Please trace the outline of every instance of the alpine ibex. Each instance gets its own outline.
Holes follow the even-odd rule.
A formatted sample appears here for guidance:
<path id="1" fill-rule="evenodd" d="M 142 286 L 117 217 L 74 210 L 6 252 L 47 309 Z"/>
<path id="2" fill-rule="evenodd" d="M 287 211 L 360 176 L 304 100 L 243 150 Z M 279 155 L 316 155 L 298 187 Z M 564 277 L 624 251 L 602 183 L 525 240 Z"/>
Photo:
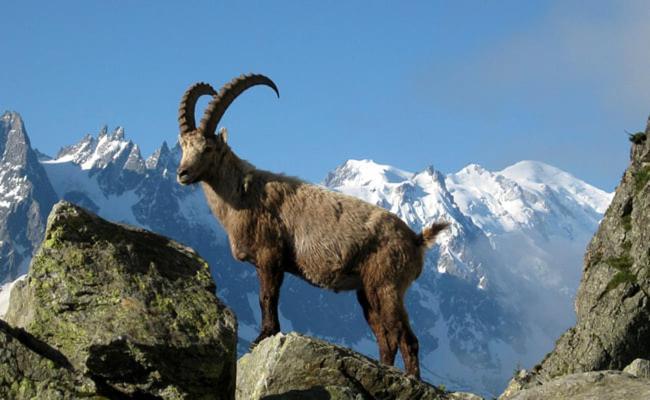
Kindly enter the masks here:
<path id="1" fill-rule="evenodd" d="M 237 156 L 227 143 L 227 132 L 223 128 L 215 135 L 217 125 L 224 113 L 237 96 L 254 85 L 267 85 L 279 95 L 278 89 L 270 79 L 262 75 L 250 74 L 235 78 L 217 93 L 208 83 L 197 83 L 186 91 L 180 103 L 179 116 L 180 135 L 179 140 L 183 154 L 177 173 L 178 182 L 185 185 L 200 182 L 210 207 L 228 234 L 232 254 L 236 259 L 248 261 L 255 266 L 260 284 L 259 299 L 262 317 L 261 332 L 252 345 L 279 332 L 278 303 L 284 273 L 289 272 L 317 286 L 334 290 L 355 290 L 366 320 L 377 338 L 381 361 L 392 366 L 399 346 L 408 374 L 419 378 L 418 341 L 410 326 L 403 300 L 406 289 L 421 273 L 425 249 L 432 245 L 438 233 L 446 227 L 447 223 L 435 223 L 417 235 L 400 218 L 384 209 L 346 195 L 330 191 L 294 178 L 257 169 Z M 203 95 L 213 96 L 197 129 L 195 122 L 195 108 L 198 98 Z"/>

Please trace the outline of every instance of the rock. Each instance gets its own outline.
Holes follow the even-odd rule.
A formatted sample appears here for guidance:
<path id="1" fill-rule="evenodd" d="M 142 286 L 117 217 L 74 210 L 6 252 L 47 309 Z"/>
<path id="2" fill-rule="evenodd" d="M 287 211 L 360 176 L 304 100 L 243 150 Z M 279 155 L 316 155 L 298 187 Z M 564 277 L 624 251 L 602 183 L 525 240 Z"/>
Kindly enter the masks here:
<path id="1" fill-rule="evenodd" d="M 635 135 L 632 146 L 630 164 L 617 189 L 613 200 L 596 234 L 589 245 L 585 257 L 583 275 L 576 299 L 577 324 L 561 336 L 552 352 L 547 355 L 543 361 L 524 376 L 515 377 L 508 389 L 510 394 L 519 387 L 531 387 L 560 376 L 581 372 L 604 370 L 620 370 L 637 358 L 650 358 L 650 144 L 647 138 L 650 133 L 650 122 L 645 133 Z"/>
<path id="2" fill-rule="evenodd" d="M 173 399 L 233 399 L 235 389 L 236 347 L 236 321 L 232 312 L 215 297 L 215 287 L 206 263 L 192 250 L 161 236 L 139 229 L 110 223 L 70 203 L 62 202 L 56 204 L 49 217 L 45 240 L 33 261 L 27 278 L 14 286 L 6 319 L 10 324 L 23 328 L 36 338 L 51 345 L 69 361 L 71 367 L 121 396 Z"/>
<path id="3" fill-rule="evenodd" d="M 74 399 L 96 395 L 97 389 L 93 381 L 70 369 L 70 365 L 65 357 L 52 348 L 23 331 L 11 327 L 0 319 L 0 398 L 17 400 L 28 399 Z"/>
<path id="4" fill-rule="evenodd" d="M 635 359 L 631 364 L 625 367 L 623 371 L 630 374 L 640 378 L 646 378 L 650 379 L 650 361 L 645 359 Z"/>
<path id="5" fill-rule="evenodd" d="M 504 400 L 508 399 L 518 392 L 523 389 L 532 387 L 537 386 L 543 384 L 543 381 L 539 379 L 539 377 L 529 371 L 524 369 L 517 371 L 502 394 L 497 398 L 500 400 Z"/>
<path id="6" fill-rule="evenodd" d="M 595 371 L 568 375 L 547 382 L 542 385 L 520 391 L 511 396 L 501 398 L 509 400 L 564 400 L 568 399 L 575 400 L 646 400 L 650 398 L 650 380 L 636 377 L 619 371 Z"/>
<path id="7" fill-rule="evenodd" d="M 453 395 L 435 387 L 407 376 L 396 368 L 382 365 L 349 349 L 341 347 L 319 340 L 293 333 L 285 334 L 280 333 L 263 341 L 256 346 L 253 351 L 241 357 L 238 363 L 236 399 L 242 400 L 329 399 L 352 400 L 387 399 L 477 399 L 481 397 L 468 394 Z"/>

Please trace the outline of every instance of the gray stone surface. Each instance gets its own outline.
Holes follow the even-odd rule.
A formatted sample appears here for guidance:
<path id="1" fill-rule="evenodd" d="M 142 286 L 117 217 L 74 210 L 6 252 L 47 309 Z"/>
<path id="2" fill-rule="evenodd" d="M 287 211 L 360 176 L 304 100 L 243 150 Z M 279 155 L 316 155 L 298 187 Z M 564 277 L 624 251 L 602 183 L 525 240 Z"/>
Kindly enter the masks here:
<path id="1" fill-rule="evenodd" d="M 508 400 L 636 400 L 645 400 L 650 399 L 650 380 L 641 378 L 619 371 L 595 371 L 568 375 L 547 382 L 543 385 L 520 391 L 509 397 L 503 397 Z"/>
<path id="2" fill-rule="evenodd" d="M 623 371 L 632 375 L 636 376 L 640 378 L 646 378 L 650 379 L 650 361 L 645 359 L 635 359 L 631 364 L 625 367 Z"/>
<path id="3" fill-rule="evenodd" d="M 50 215 L 44 241 L 33 260 L 28 277 L 13 288 L 6 320 L 12 325 L 23 328 L 37 339 L 53 347 L 65 357 L 72 368 L 91 377 L 98 384 L 121 396 L 154 397 L 166 399 L 232 399 L 234 395 L 236 359 L 236 320 L 231 311 L 216 298 L 214 282 L 209 273 L 207 264 L 190 249 L 161 236 L 142 230 L 110 223 L 67 202 L 60 202 L 55 205 Z"/>
<path id="4" fill-rule="evenodd" d="M 344 400 L 397 399 L 401 400 L 414 399 L 430 400 L 437 399 L 480 399 L 480 397 L 467 394 L 451 394 L 405 375 L 397 368 L 385 366 L 351 350 L 322 341 L 294 333 L 286 334 L 279 334 L 262 341 L 252 352 L 241 357 L 238 363 L 236 399 L 241 400 L 306 399 L 339 399 Z"/>

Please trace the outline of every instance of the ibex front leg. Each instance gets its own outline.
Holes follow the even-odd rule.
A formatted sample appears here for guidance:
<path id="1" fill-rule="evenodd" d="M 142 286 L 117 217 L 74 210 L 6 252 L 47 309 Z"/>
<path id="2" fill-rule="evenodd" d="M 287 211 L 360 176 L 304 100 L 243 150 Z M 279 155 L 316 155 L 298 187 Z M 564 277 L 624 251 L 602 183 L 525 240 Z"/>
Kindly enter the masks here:
<path id="1" fill-rule="evenodd" d="M 284 272 L 279 268 L 268 268 L 256 267 L 260 285 L 259 300 L 262 318 L 262 325 L 260 334 L 251 344 L 251 349 L 256 346 L 259 342 L 268 337 L 280 332 L 280 326 L 278 314 L 278 307 L 280 290 L 283 280 Z"/>

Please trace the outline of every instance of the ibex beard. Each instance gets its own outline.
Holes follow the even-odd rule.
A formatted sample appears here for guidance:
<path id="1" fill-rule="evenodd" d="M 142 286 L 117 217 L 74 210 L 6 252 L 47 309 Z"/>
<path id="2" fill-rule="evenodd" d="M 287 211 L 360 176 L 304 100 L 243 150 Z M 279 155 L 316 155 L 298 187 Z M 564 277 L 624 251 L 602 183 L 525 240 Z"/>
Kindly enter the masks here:
<path id="1" fill-rule="evenodd" d="M 249 262 L 255 266 L 260 286 L 259 300 L 262 317 L 261 332 L 252 345 L 279 332 L 278 306 L 280 290 L 285 272 L 296 275 L 314 285 L 336 291 L 355 290 L 365 318 L 377 339 L 381 361 L 392 366 L 399 347 L 407 373 L 419 378 L 418 339 L 411 329 L 403 298 L 408 287 L 421 273 L 426 249 L 434 244 L 436 236 L 449 225 L 443 222 L 435 223 L 417 234 L 397 216 L 384 209 L 356 198 L 322 188 L 294 178 L 257 169 L 237 156 L 227 143 L 227 132 L 223 128 L 216 134 L 217 125 L 228 107 L 242 92 L 255 85 L 270 86 L 280 96 L 277 87 L 267 76 L 251 74 L 234 78 L 217 93 L 208 83 L 196 83 L 184 93 L 179 109 L 180 143 L 183 152 L 177 176 L 178 182 L 185 185 L 200 183 L 213 213 L 227 232 L 232 253 L 236 259 Z M 197 101 L 203 94 L 212 98 L 197 129 L 194 114 Z"/>

